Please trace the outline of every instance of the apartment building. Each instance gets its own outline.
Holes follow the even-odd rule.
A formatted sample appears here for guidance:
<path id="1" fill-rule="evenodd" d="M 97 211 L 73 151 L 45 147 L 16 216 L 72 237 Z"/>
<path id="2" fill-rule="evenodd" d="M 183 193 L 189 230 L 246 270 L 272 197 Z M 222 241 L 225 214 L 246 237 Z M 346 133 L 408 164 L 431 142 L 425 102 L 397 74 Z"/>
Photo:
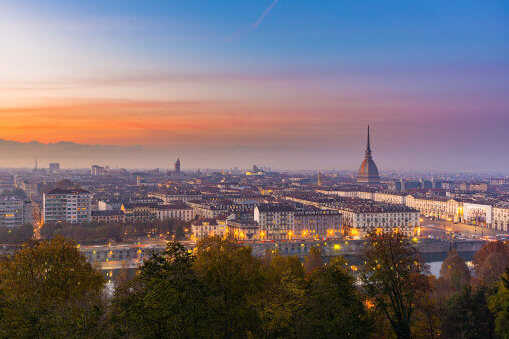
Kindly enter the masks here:
<path id="1" fill-rule="evenodd" d="M 398 194 L 390 192 L 377 192 L 373 194 L 373 200 L 381 202 L 391 203 L 392 204 L 405 205 L 406 203 L 406 196 L 401 194 Z"/>
<path id="2" fill-rule="evenodd" d="M 301 239 L 322 239 L 339 237 L 341 235 L 342 215 L 338 211 L 308 207 L 308 208 L 296 211 L 294 215 L 294 224 L 293 231 L 290 238 Z"/>
<path id="3" fill-rule="evenodd" d="M 121 209 L 125 215 L 125 221 L 140 221 L 153 220 L 157 218 L 158 212 L 158 204 L 151 202 L 131 202 L 122 204 Z"/>
<path id="4" fill-rule="evenodd" d="M 260 229 L 260 239 L 276 240 L 287 239 L 289 235 L 289 231 L 293 232 L 294 221 L 294 217 L 297 210 L 294 206 L 280 203 L 278 204 L 261 204 L 255 207 L 254 212 L 254 221 L 258 222 Z"/>
<path id="5" fill-rule="evenodd" d="M 54 222 L 81 223 L 90 222 L 91 218 L 91 204 L 92 196 L 89 191 L 82 189 L 78 189 L 66 190 L 57 188 L 43 195 L 43 223 Z"/>
<path id="6" fill-rule="evenodd" d="M 25 224 L 32 224 L 32 206 L 30 201 L 24 200 L 20 200 L 13 198 L 8 199 L 0 200 L 0 226 L 12 228 L 21 226 Z"/>
<path id="7" fill-rule="evenodd" d="M 408 195 L 406 197 L 406 206 L 419 210 L 421 214 L 427 217 L 430 217 L 457 222 L 462 220 L 463 210 L 462 203 L 454 199 L 443 198 L 439 197 L 432 197 Z"/>
<path id="8" fill-rule="evenodd" d="M 492 227 L 496 229 L 505 231 L 509 231 L 509 202 L 505 202 L 497 204 L 493 207 L 492 226 Z"/>
<path id="9" fill-rule="evenodd" d="M 218 218 L 220 219 L 198 219 L 191 222 L 191 228 L 193 237 L 197 240 L 207 237 L 213 236 L 217 236 L 222 237 L 226 235 L 227 230 L 226 219 Z"/>
<path id="10" fill-rule="evenodd" d="M 353 237 L 361 237 L 373 232 L 401 232 L 408 236 L 414 236 L 420 224 L 420 211 L 403 205 L 399 205 L 369 201 L 358 199 L 349 199 L 336 205 L 336 207 L 343 217 L 343 223 L 346 233 Z"/>
<path id="11" fill-rule="evenodd" d="M 172 219 L 181 220 L 186 222 L 194 219 L 196 214 L 192 208 L 184 204 L 169 204 L 165 205 L 159 205 L 157 208 L 157 217 L 159 220 Z"/>
<path id="12" fill-rule="evenodd" d="M 119 210 L 97 210 L 91 212 L 91 220 L 92 222 L 101 223 L 120 223 L 125 222 L 125 215 L 123 211 Z"/>

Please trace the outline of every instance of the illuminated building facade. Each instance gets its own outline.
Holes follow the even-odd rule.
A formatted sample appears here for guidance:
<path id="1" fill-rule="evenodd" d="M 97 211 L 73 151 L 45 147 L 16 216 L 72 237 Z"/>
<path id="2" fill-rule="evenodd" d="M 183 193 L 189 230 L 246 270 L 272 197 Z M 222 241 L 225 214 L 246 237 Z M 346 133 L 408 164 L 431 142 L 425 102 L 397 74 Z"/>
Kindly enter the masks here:
<path id="1" fill-rule="evenodd" d="M 505 231 L 509 231 L 509 202 L 505 202 L 500 204 L 493 207 L 493 211 L 492 228 Z"/>
<path id="2" fill-rule="evenodd" d="M 342 216 L 337 210 L 327 210 L 315 208 L 305 208 L 307 209 L 297 211 L 294 215 L 293 239 L 322 239 L 339 237 L 341 233 Z"/>
<path id="3" fill-rule="evenodd" d="M 7 227 L 18 227 L 24 224 L 32 224 L 32 206 L 30 202 L 31 201 L 27 201 L 15 199 L 10 199 L 0 200 L 0 226 Z"/>
<path id="4" fill-rule="evenodd" d="M 260 239 L 276 240 L 287 239 L 289 231 L 293 231 L 295 213 L 297 211 L 295 207 L 287 204 L 260 204 L 254 208 L 254 221 L 258 222 L 260 229 Z"/>

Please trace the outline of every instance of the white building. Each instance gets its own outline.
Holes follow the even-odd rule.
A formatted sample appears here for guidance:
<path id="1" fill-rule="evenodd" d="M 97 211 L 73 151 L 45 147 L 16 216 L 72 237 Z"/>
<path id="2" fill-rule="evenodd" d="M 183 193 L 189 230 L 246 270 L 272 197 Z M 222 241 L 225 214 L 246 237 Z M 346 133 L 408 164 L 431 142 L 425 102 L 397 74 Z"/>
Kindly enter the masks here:
<path id="1" fill-rule="evenodd" d="M 353 237 L 361 237 L 373 232 L 379 232 L 383 233 L 390 232 L 400 232 L 408 236 L 413 236 L 418 233 L 417 229 L 420 225 L 420 211 L 403 205 L 399 205 L 384 203 L 361 203 L 362 200 L 356 199 L 352 199 L 352 201 L 346 201 L 337 205 L 337 209 L 342 215 L 346 233 Z"/>
<path id="2" fill-rule="evenodd" d="M 193 236 L 196 240 L 203 238 L 212 236 L 216 236 L 223 237 L 227 232 L 226 219 L 199 219 L 191 222 L 191 228 Z"/>
<path id="3" fill-rule="evenodd" d="M 505 202 L 507 203 L 502 203 L 493 207 L 492 226 L 492 228 L 499 229 L 497 230 L 509 231 L 509 202 Z"/>
<path id="4" fill-rule="evenodd" d="M 490 225 L 492 222 L 492 207 L 490 204 L 478 202 L 468 202 L 464 201 L 463 204 L 463 221 L 469 223 L 478 224 L 482 224 L 480 225 L 486 224 Z"/>
<path id="5" fill-rule="evenodd" d="M 374 193 L 373 198 L 375 201 L 384 202 L 394 204 L 405 205 L 406 203 L 405 195 L 392 193 L 382 192 L 378 192 Z"/>
<path id="6" fill-rule="evenodd" d="M 54 222 L 81 223 L 89 222 L 91 219 L 91 193 L 83 189 L 64 190 L 58 188 L 44 194 L 43 199 L 43 223 Z"/>
<path id="7" fill-rule="evenodd" d="M 190 207 L 186 205 L 182 204 L 171 204 L 169 205 L 159 205 L 157 208 L 157 217 L 159 220 L 172 219 L 187 221 L 194 219 L 195 215 L 194 210 Z"/>
<path id="8" fill-rule="evenodd" d="M 353 189 L 347 189 L 343 190 L 317 190 L 316 192 L 329 195 L 336 195 L 342 197 L 353 198 L 366 199 L 373 200 L 374 198 L 374 193 L 370 191 L 364 191 Z"/>
<path id="9" fill-rule="evenodd" d="M 458 222 L 456 221 L 461 221 L 463 213 L 462 203 L 454 199 L 441 198 L 437 197 L 430 198 L 426 197 L 421 197 L 410 195 L 406 195 L 406 206 L 414 208 L 420 211 L 423 216 Z"/>

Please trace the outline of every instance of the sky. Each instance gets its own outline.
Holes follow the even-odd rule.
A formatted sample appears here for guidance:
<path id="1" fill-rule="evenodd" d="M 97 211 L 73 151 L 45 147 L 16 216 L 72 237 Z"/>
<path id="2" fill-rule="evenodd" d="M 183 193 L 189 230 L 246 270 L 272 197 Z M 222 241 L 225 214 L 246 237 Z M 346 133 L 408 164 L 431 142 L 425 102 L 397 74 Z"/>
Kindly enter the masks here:
<path id="1" fill-rule="evenodd" d="M 415 1 L 303 0 L 192 0 L 138 1 L 0 0 L 0 139 L 24 142 L 54 143 L 64 141 L 90 145 L 141 146 L 154 154 L 143 167 L 163 166 L 178 156 L 182 157 L 184 166 L 217 168 L 242 167 L 255 164 L 284 169 L 357 169 L 363 157 L 366 125 L 371 125 L 373 156 L 380 169 L 487 170 L 509 171 L 509 5 L 508 1 L 430 0 Z M 121 152 L 110 161 L 134 168 L 140 163 L 126 152 Z M 26 160 L 0 161 L 0 165 L 25 165 L 33 162 L 31 154 Z"/>

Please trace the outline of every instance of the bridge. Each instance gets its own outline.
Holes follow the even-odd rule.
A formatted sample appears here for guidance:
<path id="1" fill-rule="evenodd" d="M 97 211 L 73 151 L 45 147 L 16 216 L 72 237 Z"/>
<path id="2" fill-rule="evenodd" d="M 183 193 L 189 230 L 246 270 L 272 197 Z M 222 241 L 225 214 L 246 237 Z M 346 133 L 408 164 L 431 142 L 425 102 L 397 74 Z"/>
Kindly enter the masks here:
<path id="1" fill-rule="evenodd" d="M 167 245 L 163 242 L 152 243 L 118 244 L 87 246 L 80 246 L 81 253 L 86 257 L 88 262 L 92 264 L 100 264 L 101 269 L 106 270 L 120 269 L 124 265 L 128 268 L 136 268 L 149 258 L 153 252 L 160 252 L 164 250 Z M 342 255 L 361 255 L 364 246 L 365 240 L 332 240 L 328 241 L 271 241 L 242 243 L 252 247 L 254 256 L 262 257 L 268 251 L 277 251 L 283 255 L 295 255 L 301 258 L 306 257 L 312 247 L 320 247 L 323 257 L 332 257 Z M 434 239 L 415 238 L 413 241 L 414 246 L 423 254 L 430 253 L 446 253 L 454 249 L 459 252 L 477 252 L 484 244 L 485 240 L 464 240 Z M 193 248 L 195 243 L 185 242 L 184 245 L 189 248 Z"/>

